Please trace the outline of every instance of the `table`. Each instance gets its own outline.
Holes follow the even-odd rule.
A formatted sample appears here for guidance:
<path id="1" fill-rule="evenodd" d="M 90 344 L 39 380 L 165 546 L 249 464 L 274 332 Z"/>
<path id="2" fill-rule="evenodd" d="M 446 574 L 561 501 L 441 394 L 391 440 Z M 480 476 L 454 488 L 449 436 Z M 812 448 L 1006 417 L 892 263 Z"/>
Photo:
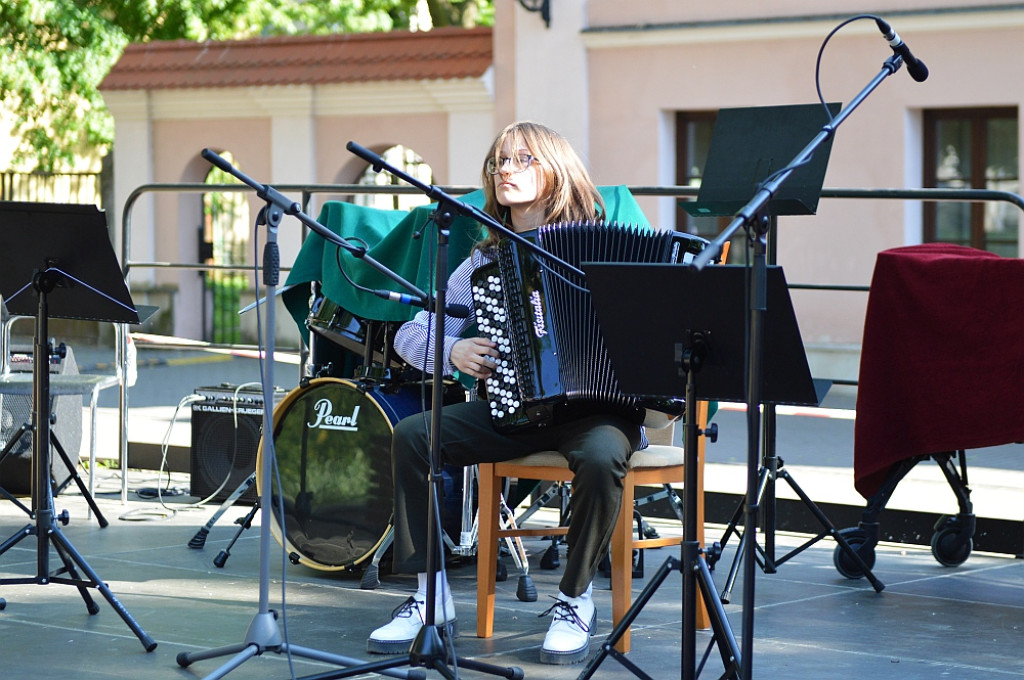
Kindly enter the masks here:
<path id="1" fill-rule="evenodd" d="M 878 253 L 866 314 L 857 396 L 854 449 L 855 488 L 867 499 L 877 492 L 887 472 L 896 463 L 916 456 L 1024 441 L 1024 312 L 1024 260 L 1003 258 L 981 250 L 946 244 L 927 244 L 892 249 Z"/>
<path id="2" fill-rule="evenodd" d="M 952 244 L 926 244 L 885 250 L 877 255 L 866 313 L 856 408 L 854 451 L 854 488 L 869 501 L 858 526 L 841 531 L 870 569 L 874 562 L 874 548 L 880 537 L 878 517 L 902 478 L 919 462 L 934 459 L 958 500 L 959 514 L 942 516 L 935 525 L 931 545 L 934 557 L 947 567 L 963 563 L 972 551 L 976 520 L 967 485 L 966 450 L 1024 441 L 1024 313 L 1024 261 Z M 858 579 L 861 571 L 836 551 L 835 566 L 845 576 Z"/>

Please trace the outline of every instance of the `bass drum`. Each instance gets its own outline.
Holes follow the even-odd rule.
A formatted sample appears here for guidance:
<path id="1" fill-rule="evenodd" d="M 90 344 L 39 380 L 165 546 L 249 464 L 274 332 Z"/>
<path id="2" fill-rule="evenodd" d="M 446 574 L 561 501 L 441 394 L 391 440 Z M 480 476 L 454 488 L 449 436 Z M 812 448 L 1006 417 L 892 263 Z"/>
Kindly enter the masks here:
<path id="1" fill-rule="evenodd" d="M 390 448 L 394 426 L 400 419 L 421 411 L 419 386 L 405 386 L 392 393 L 362 383 L 336 378 L 317 378 L 291 391 L 274 410 L 274 447 L 281 479 L 272 474 L 271 532 L 286 549 L 292 562 L 323 570 L 346 570 L 358 567 L 372 556 L 390 530 L 393 492 Z M 262 438 L 257 452 L 257 487 L 262 495 L 264 449 Z M 284 518 L 284 531 L 281 527 L 282 507 Z"/>

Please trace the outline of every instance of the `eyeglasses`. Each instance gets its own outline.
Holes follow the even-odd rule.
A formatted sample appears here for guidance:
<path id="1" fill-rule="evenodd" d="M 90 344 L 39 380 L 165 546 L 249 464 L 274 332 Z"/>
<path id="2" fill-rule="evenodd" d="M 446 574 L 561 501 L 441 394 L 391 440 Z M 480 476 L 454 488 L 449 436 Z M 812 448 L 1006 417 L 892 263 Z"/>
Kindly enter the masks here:
<path id="1" fill-rule="evenodd" d="M 520 154 L 510 157 L 488 158 L 486 162 L 486 170 L 488 174 L 495 175 L 500 174 L 507 164 L 512 174 L 523 172 L 529 167 L 531 163 L 537 160 L 533 155 L 527 154 Z"/>

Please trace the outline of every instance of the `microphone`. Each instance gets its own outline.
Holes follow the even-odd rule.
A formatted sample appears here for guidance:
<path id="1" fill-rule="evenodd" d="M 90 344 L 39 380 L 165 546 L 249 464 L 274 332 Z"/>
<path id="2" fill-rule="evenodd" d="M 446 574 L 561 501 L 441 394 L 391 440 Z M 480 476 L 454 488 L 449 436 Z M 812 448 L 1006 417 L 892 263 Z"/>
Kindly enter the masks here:
<path id="1" fill-rule="evenodd" d="M 201 157 L 220 169 L 230 174 L 234 169 L 228 161 L 218 154 L 208 148 L 204 148 L 201 152 Z"/>
<path id="2" fill-rule="evenodd" d="M 462 319 L 470 316 L 470 309 L 467 305 L 457 304 L 448 304 L 446 307 L 446 315 L 454 318 L 458 318 Z"/>
<path id="3" fill-rule="evenodd" d="M 374 171 L 378 173 L 382 171 L 384 162 L 382 157 L 353 141 L 349 141 L 346 145 L 346 149 L 371 164 Z"/>
<path id="4" fill-rule="evenodd" d="M 924 63 L 916 58 L 911 52 L 906 44 L 889 24 L 880 18 L 876 18 L 876 24 L 895 54 L 901 56 L 907 67 L 907 71 L 914 80 L 918 82 L 922 82 L 926 80 L 929 74 L 928 69 Z"/>
<path id="5" fill-rule="evenodd" d="M 434 298 L 427 299 L 405 293 L 400 293 L 384 289 L 376 289 L 371 291 L 375 295 L 384 299 L 391 301 L 418 307 L 431 311 L 435 311 Z M 471 314 L 468 305 L 456 304 L 446 305 L 446 315 L 455 318 L 466 318 Z"/>

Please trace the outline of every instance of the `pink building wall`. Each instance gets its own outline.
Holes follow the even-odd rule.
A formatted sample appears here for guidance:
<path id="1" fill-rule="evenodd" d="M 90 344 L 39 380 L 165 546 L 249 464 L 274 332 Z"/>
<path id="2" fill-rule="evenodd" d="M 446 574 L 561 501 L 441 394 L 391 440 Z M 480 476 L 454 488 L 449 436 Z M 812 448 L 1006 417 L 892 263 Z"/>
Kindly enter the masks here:
<path id="1" fill-rule="evenodd" d="M 109 96 L 118 124 L 117 193 L 121 198 L 144 181 L 200 181 L 206 169 L 198 155 L 200 148 L 230 149 L 248 174 L 275 183 L 352 182 L 364 166 L 343 149 L 348 139 L 381 150 L 399 142 L 416 150 L 433 168 L 437 183 L 476 183 L 481 154 L 498 129 L 516 118 L 540 120 L 563 132 L 581 150 L 599 184 L 665 185 L 674 183 L 674 112 L 815 102 L 815 60 L 824 37 L 847 16 L 875 8 L 864 2 L 785 0 L 768 4 L 754 0 L 711 3 L 647 0 L 643 2 L 551 0 L 551 27 L 515 2 L 496 2 L 492 68 L 481 78 L 455 82 L 409 82 L 386 87 L 306 86 L 280 90 L 280 100 L 259 89 L 241 94 L 260 103 L 242 112 L 225 103 L 226 93 L 155 93 Z M 926 83 L 915 83 L 903 69 L 883 82 L 837 131 L 825 184 L 829 188 L 912 188 L 921 186 L 921 112 L 927 108 L 1022 106 L 1024 84 L 1015 74 L 1024 57 L 1020 39 L 1024 12 L 1012 3 L 906 1 L 886 17 L 932 72 Z M 817 216 L 780 218 L 779 259 L 792 283 L 868 284 L 878 251 L 921 240 L 921 205 L 906 201 L 822 199 Z M 803 337 L 819 376 L 855 378 L 866 294 L 794 292 Z M 822 92 L 828 101 L 849 102 L 878 73 L 891 53 L 873 21 L 857 21 L 838 32 L 825 50 L 821 67 Z M 197 197 L 158 196 L 141 209 L 133 257 L 172 260 L 194 251 Z M 654 225 L 674 226 L 673 200 L 645 198 L 640 201 Z M 282 230 L 282 259 L 286 264 L 298 249 L 297 230 Z M 183 296 L 199 284 L 179 275 L 161 272 L 154 279 L 180 278 Z M 175 330 L 188 337 L 199 325 L 183 315 Z"/>

